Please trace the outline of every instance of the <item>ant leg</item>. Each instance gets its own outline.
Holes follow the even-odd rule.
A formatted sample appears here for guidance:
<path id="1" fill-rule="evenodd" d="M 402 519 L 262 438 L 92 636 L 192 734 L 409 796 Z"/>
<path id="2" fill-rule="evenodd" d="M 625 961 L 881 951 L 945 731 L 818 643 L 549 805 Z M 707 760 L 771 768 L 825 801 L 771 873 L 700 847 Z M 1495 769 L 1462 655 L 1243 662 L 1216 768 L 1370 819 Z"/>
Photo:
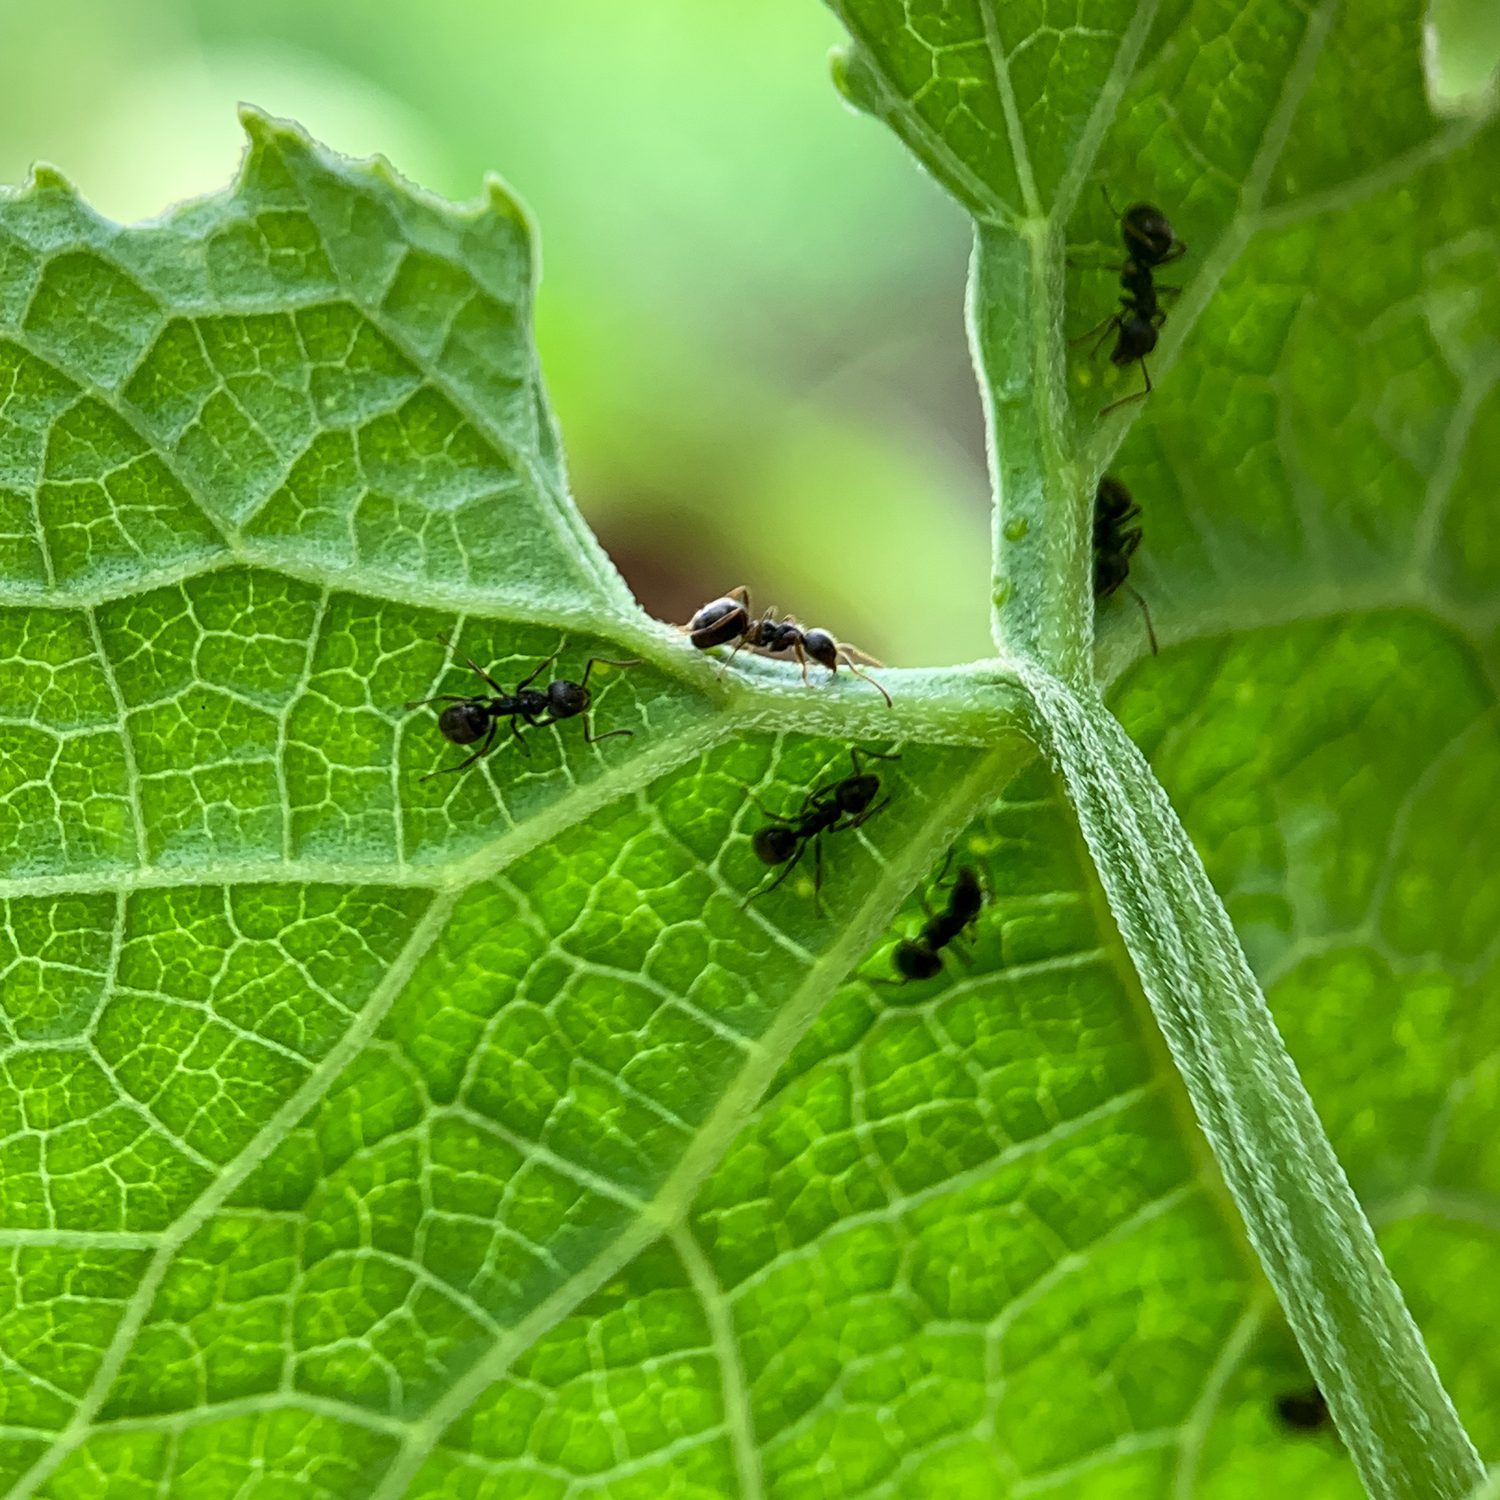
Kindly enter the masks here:
<path id="1" fill-rule="evenodd" d="M 874 803 L 859 813 L 852 816 L 847 820 L 836 825 L 838 830 L 850 830 L 859 828 L 879 811 L 889 804 L 891 798 L 888 796 Z"/>
<path id="2" fill-rule="evenodd" d="M 821 889 L 823 874 L 822 836 L 814 838 L 814 888 L 813 903 L 815 915 L 821 917 L 826 914 L 821 899 Z"/>
<path id="3" fill-rule="evenodd" d="M 742 784 L 742 789 L 747 797 L 751 800 L 760 811 L 775 822 L 791 826 L 797 819 L 774 812 L 765 806 L 754 791 L 748 786 Z"/>
<path id="4" fill-rule="evenodd" d="M 1069 268 L 1093 270 L 1118 275 L 1123 274 L 1123 266 L 1113 262 L 1106 262 L 1095 265 L 1089 265 L 1075 259 L 1071 254 L 1065 257 L 1065 266 Z"/>
<path id="5" fill-rule="evenodd" d="M 628 737 L 633 736 L 634 731 L 626 727 L 595 736 L 591 732 L 591 720 L 586 719 L 584 726 L 584 741 L 589 744 L 594 744 L 613 737 L 624 736 Z"/>
<path id="6" fill-rule="evenodd" d="M 566 648 L 568 640 L 564 639 L 556 650 L 547 658 L 541 662 L 529 676 L 517 685 L 517 694 L 529 687 L 558 657 Z"/>
<path id="7" fill-rule="evenodd" d="M 1107 337 L 1107 331 L 1117 323 L 1119 315 L 1115 312 L 1089 330 L 1068 340 L 1069 347 L 1074 347 L 1092 338 L 1103 330 Z"/>
<path id="8" fill-rule="evenodd" d="M 1099 414 L 1101 418 L 1110 412 L 1130 403 L 1143 400 L 1151 393 L 1153 387 L 1145 362 L 1143 358 L 1140 363 L 1145 381 L 1145 389 L 1141 392 L 1135 393 L 1119 399 L 1103 408 Z"/>
<path id="9" fill-rule="evenodd" d="M 1111 332 L 1122 327 L 1120 314 L 1116 312 L 1104 326 L 1104 330 L 1089 351 L 1089 359 L 1095 358 L 1099 350 L 1108 338 Z"/>
<path id="10" fill-rule="evenodd" d="M 754 899 L 772 892 L 784 882 L 799 862 L 805 850 L 805 844 L 799 843 L 795 851 L 783 868 L 769 883 L 751 892 L 740 905 L 742 910 Z"/>
<path id="11" fill-rule="evenodd" d="M 469 656 L 463 655 L 462 659 L 472 671 L 499 694 L 504 695 L 505 689 L 497 682 Z M 440 634 L 436 638 L 446 649 L 456 653 L 457 648 L 451 638 Z"/>
<path id="12" fill-rule="evenodd" d="M 725 676 L 735 657 L 745 644 L 745 638 L 742 634 L 736 641 L 728 656 L 721 661 L 717 675 L 721 679 Z"/>
<path id="13" fill-rule="evenodd" d="M 856 775 L 863 774 L 863 769 L 860 763 L 860 757 L 876 758 L 888 761 L 897 761 L 901 759 L 900 753 L 874 751 L 863 747 L 855 746 L 850 749 L 851 761 Z"/>
<path id="14" fill-rule="evenodd" d="M 409 701 L 403 704 L 403 709 L 409 711 L 438 702 L 463 702 L 470 701 L 466 695 L 437 695 L 426 699 Z"/>
<path id="15" fill-rule="evenodd" d="M 424 782 L 438 775 L 455 773 L 464 770 L 491 750 L 498 728 L 498 720 L 493 718 L 484 742 L 479 749 L 457 764 L 441 768 L 420 778 Z"/>
<path id="16" fill-rule="evenodd" d="M 520 726 L 520 720 L 516 717 L 512 717 L 510 723 L 511 730 L 519 746 L 523 753 L 530 754 L 530 747 L 523 737 Z"/>
<path id="17" fill-rule="evenodd" d="M 1126 584 L 1127 589 L 1139 605 L 1143 615 L 1150 645 L 1153 656 L 1159 654 L 1157 637 L 1153 625 L 1148 607 L 1145 599 L 1133 585 Z"/>
<path id="18" fill-rule="evenodd" d="M 642 665 L 639 659 L 622 660 L 594 657 L 590 657 L 587 661 L 583 675 L 580 681 L 580 686 L 586 686 L 593 668 L 597 664 L 602 664 L 620 668 L 628 668 Z M 523 688 L 528 684 L 522 684 Z"/>

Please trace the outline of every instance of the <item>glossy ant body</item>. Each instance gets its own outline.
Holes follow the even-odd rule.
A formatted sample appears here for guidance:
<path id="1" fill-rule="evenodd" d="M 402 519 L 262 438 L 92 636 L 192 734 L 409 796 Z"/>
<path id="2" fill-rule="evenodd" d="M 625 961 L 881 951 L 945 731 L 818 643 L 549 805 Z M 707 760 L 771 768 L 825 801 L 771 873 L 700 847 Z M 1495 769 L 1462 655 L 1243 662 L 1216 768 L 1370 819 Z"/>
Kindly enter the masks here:
<path id="1" fill-rule="evenodd" d="M 932 978 L 943 969 L 942 951 L 976 921 L 985 901 L 985 894 L 977 870 L 969 866 L 960 866 L 948 891 L 948 900 L 945 909 L 935 914 L 928 910 L 927 919 L 918 937 L 898 943 L 892 954 L 892 961 L 903 982 Z"/>
<path id="2" fill-rule="evenodd" d="M 1158 653 L 1158 643 L 1146 601 L 1128 580 L 1132 557 L 1142 539 L 1142 529 L 1138 523 L 1140 510 L 1126 486 L 1112 476 L 1104 475 L 1099 480 L 1096 492 L 1093 521 L 1093 586 L 1096 600 L 1106 599 L 1123 586 L 1141 607 L 1153 656 Z"/>
<path id="3" fill-rule="evenodd" d="M 1314 1385 L 1304 1390 L 1285 1393 L 1276 1399 L 1275 1406 L 1277 1416 L 1286 1427 L 1301 1432 L 1316 1432 L 1325 1429 L 1330 1423 L 1330 1415 L 1326 1400 L 1319 1388 Z"/>
<path id="4" fill-rule="evenodd" d="M 893 706 L 889 692 L 875 679 L 862 670 L 861 663 L 879 666 L 879 662 L 820 628 L 805 628 L 790 616 L 778 621 L 772 608 L 758 618 L 752 618 L 748 589 L 738 586 L 699 609 L 684 628 L 692 645 L 701 650 L 735 642 L 725 666 L 743 646 L 774 654 L 791 652 L 801 667 L 804 684 L 808 682 L 808 663 L 811 659 L 834 675 L 841 664 L 876 688 L 889 706 Z"/>
<path id="5" fill-rule="evenodd" d="M 582 715 L 585 741 L 590 744 L 617 736 L 630 736 L 634 731 L 624 728 L 594 736 L 588 715 L 593 699 L 588 684 L 593 667 L 600 664 L 623 668 L 640 665 L 638 661 L 589 657 L 581 680 L 556 679 L 543 690 L 531 686 L 566 648 L 566 641 L 509 693 L 470 657 L 462 658 L 471 670 L 494 691 L 494 696 L 445 694 L 404 704 L 408 711 L 433 703 L 447 703 L 437 719 L 440 732 L 449 742 L 463 746 L 483 740 L 478 749 L 462 761 L 422 777 L 423 782 L 436 775 L 461 771 L 491 751 L 502 720 L 508 719 L 513 734 L 524 753 L 530 752 L 522 734 L 522 726 L 540 728 Z M 439 643 L 452 650 L 452 641 L 440 636 Z"/>
<path id="6" fill-rule="evenodd" d="M 899 754 L 871 751 L 855 747 L 849 750 L 854 773 L 836 782 L 810 791 L 796 814 L 788 816 L 771 812 L 750 793 L 752 800 L 774 821 L 754 832 L 751 849 L 763 864 L 783 867 L 769 884 L 749 894 L 743 904 L 775 889 L 791 874 L 810 844 L 814 851 L 814 905 L 821 911 L 820 895 L 822 878 L 822 835 L 859 827 L 888 803 L 889 797 L 876 802 L 880 787 L 880 776 L 861 767 L 861 756 L 891 761 L 900 759 Z"/>
<path id="7" fill-rule="evenodd" d="M 1156 286 L 1154 279 L 1155 270 L 1181 257 L 1187 250 L 1186 244 L 1178 240 L 1168 218 L 1152 204 L 1136 203 L 1119 216 L 1121 235 L 1127 258 L 1117 269 L 1121 283 L 1120 310 L 1074 341 L 1078 344 L 1099 333 L 1093 353 L 1113 330 L 1118 335 L 1109 359 L 1117 368 L 1140 362 L 1146 389 L 1114 401 L 1100 410 L 1101 417 L 1130 402 L 1144 399 L 1153 389 L 1145 358 L 1154 351 L 1166 314 L 1159 304 L 1158 295 L 1179 292 L 1181 288 Z M 1116 212 L 1105 189 L 1105 199 L 1112 213 Z"/>

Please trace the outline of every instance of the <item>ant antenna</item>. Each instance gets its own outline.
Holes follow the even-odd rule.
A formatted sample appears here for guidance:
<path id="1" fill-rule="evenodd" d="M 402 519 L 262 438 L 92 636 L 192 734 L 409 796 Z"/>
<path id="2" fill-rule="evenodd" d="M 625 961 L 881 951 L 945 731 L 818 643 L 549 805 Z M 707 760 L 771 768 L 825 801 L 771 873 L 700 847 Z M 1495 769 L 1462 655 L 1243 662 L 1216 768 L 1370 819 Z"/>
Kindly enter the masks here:
<path id="1" fill-rule="evenodd" d="M 1100 189 L 1111 214 L 1117 219 L 1121 217 L 1120 213 L 1114 206 L 1108 192 L 1107 185 L 1100 183 Z"/>
<path id="2" fill-rule="evenodd" d="M 1126 588 L 1139 605 L 1144 619 L 1152 654 L 1159 655 L 1158 642 L 1146 600 L 1133 585 L 1127 583 Z"/>
<path id="3" fill-rule="evenodd" d="M 887 708 L 893 708 L 893 700 L 887 689 L 876 679 L 868 673 L 858 664 L 849 657 L 846 649 L 843 663 L 851 673 L 865 680 L 877 689 L 885 700 Z"/>

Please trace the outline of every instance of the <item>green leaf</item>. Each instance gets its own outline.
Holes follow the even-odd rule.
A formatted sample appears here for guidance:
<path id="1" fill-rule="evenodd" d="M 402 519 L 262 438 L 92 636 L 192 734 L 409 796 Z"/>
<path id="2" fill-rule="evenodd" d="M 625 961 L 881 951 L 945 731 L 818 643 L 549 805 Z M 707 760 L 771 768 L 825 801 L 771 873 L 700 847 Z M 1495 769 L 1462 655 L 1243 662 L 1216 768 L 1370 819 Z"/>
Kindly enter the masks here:
<path id="1" fill-rule="evenodd" d="M 838 73 L 848 96 L 892 125 L 980 221 L 969 307 L 988 402 L 997 493 L 995 623 L 1037 702 L 1123 938 L 1250 1237 L 1372 1494 L 1464 1494 L 1482 1472 L 1241 956 L 1226 914 L 1150 773 L 1092 695 L 1088 648 L 1091 495 L 1107 462 L 1129 475 L 1176 568 L 1158 574 L 1211 606 L 1168 621 L 1173 661 L 1149 674 L 1153 696 L 1172 701 L 1171 672 L 1183 673 L 1186 724 L 1225 644 L 1290 619 L 1312 623 L 1311 642 L 1348 620 L 1351 586 L 1368 581 L 1359 603 L 1453 614 L 1435 544 L 1500 366 L 1473 302 L 1494 297 L 1493 256 L 1450 273 L 1458 246 L 1494 233 L 1495 134 L 1437 120 L 1422 100 L 1416 7 L 1388 6 L 1379 18 L 1333 5 L 1174 8 L 1100 6 L 1076 32 L 1038 30 L 1032 16 L 980 0 L 944 7 L 835 0 L 858 44 Z M 1094 367 L 1065 353 L 1078 306 L 1111 310 L 1099 260 L 1117 259 L 1115 211 L 1095 187 L 1113 185 L 1120 200 L 1164 202 L 1191 251 L 1154 368 L 1179 382 L 1142 408 L 1097 395 Z M 1332 943 L 1383 952 L 1385 912 L 1365 906 L 1336 915 L 1286 900 L 1275 966 Z M 1371 787 L 1359 796 L 1370 830 L 1396 826 L 1432 760 L 1453 748 L 1440 729 L 1414 760 L 1390 765 L 1388 801 Z M 1389 691 L 1407 627 L 1374 628 L 1388 668 L 1364 703 L 1356 673 L 1327 674 L 1346 726 L 1366 720 Z M 1436 693 L 1437 722 L 1457 734 L 1484 712 L 1460 677 Z M 1376 898 L 1388 875 L 1377 843 L 1347 871 Z M 1301 839 L 1331 867 L 1348 861 L 1347 829 Z M 1457 1057 L 1448 1097 L 1433 1100 L 1432 1156 L 1469 1065 Z M 1445 652 L 1460 660 L 1489 642 L 1459 617 Z M 1252 735 L 1227 736 L 1242 758 L 1281 726 L 1251 710 Z M 1357 787 L 1364 743 L 1347 730 L 1342 772 Z M 1206 556 L 1172 558 L 1174 523 Z M 1288 838 L 1279 816 L 1264 819 L 1271 838 Z M 1297 725 L 1297 754 L 1320 743 Z"/>
<path id="2" fill-rule="evenodd" d="M 98 221 L 50 169 L 0 204 L 8 560 L 0 633 L 10 750 L 0 770 L 0 894 L 5 906 L 4 1237 L 8 1251 L 0 1459 L 12 1495 L 222 1490 L 266 1453 L 266 1482 L 349 1496 L 442 1488 L 451 1444 L 478 1465 L 519 1419 L 476 1415 L 549 1330 L 617 1276 L 701 1275 L 705 1264 L 659 1250 L 822 1005 L 995 782 L 1031 756 L 1016 694 L 993 669 L 911 682 L 894 712 L 863 682 L 815 694 L 780 668 L 730 677 L 639 613 L 571 507 L 530 343 L 531 239 L 523 214 L 497 184 L 469 211 L 427 201 L 380 164 L 350 165 L 251 112 L 251 148 L 235 189 L 136 230 Z M 588 746 L 575 722 L 509 744 L 464 776 L 420 777 L 457 757 L 408 699 L 473 687 L 465 653 L 511 684 L 552 653 L 575 680 L 590 654 L 640 661 L 593 677 L 599 726 L 635 735 Z M 882 775 L 892 806 L 829 850 L 823 919 L 805 879 L 747 909 L 760 878 L 745 787 L 787 809 L 848 764 L 845 735 L 904 747 Z M 653 1425 L 708 1424 L 724 1395 L 716 1379 L 628 1437 L 649 1452 Z M 570 1435 L 563 1367 L 545 1466 L 593 1463 L 594 1438 Z M 643 1338 L 681 1342 L 703 1316 L 674 1296 Z M 662 1365 L 669 1386 L 705 1369 L 697 1358 Z"/>
<path id="3" fill-rule="evenodd" d="M 15 1495 L 1353 1494 L 1357 1486 L 1336 1442 L 1287 1434 L 1274 1399 L 1307 1381 L 1120 936 L 1062 778 L 1035 753 L 1048 734 L 1008 665 L 804 689 L 794 668 L 741 661 L 724 675 L 643 618 L 585 534 L 569 500 L 529 344 L 530 249 L 524 218 L 498 186 L 473 211 L 438 204 L 252 114 L 248 161 L 231 194 L 123 231 L 97 221 L 48 173 L 1 205 L 5 597 L 0 895 L 6 900 L 0 1469 Z M 1212 873 L 1282 1008 L 1294 1049 L 1480 1439 L 1494 1436 L 1492 1344 L 1471 1317 L 1492 1261 L 1496 1048 L 1482 1005 L 1492 925 L 1477 836 L 1463 870 L 1472 901 L 1443 900 L 1494 761 L 1482 629 L 1379 593 L 1374 563 L 1352 601 L 1331 586 L 1313 524 L 1348 545 L 1307 484 L 1307 534 L 1260 520 L 1284 461 L 1241 442 L 1222 496 L 1220 466 L 1172 401 L 1225 410 L 1223 387 L 1186 388 L 1187 349 L 1149 410 L 1149 566 L 1142 570 L 1172 645 L 1160 661 L 1130 662 L 1134 634 L 1110 637 L 1116 704 L 1186 811 Z M 1074 676 L 1088 639 L 1077 443 L 1058 360 L 1015 370 L 1060 427 L 1033 441 L 1035 544 L 1044 566 L 1006 552 L 1001 616 L 1021 670 Z M 463 776 L 420 780 L 457 756 L 402 703 L 473 679 L 432 639 L 441 630 L 509 685 L 560 647 L 558 671 L 596 653 L 644 665 L 595 679 L 599 727 L 634 738 L 586 745 L 574 723 L 505 747 Z M 762 875 L 748 836 L 843 771 L 849 743 L 901 749 L 873 820 L 828 840 L 824 917 L 799 879 L 744 906 Z M 1032 164 L 1037 203 L 1051 204 L 1106 132 L 1134 65 L 1110 37 L 1103 87 L 1073 49 L 1089 39 L 1032 20 L 1039 81 L 1015 89 L 1013 116 L 1058 127 L 1059 162 Z M 989 899 L 972 942 L 939 979 L 902 988 L 891 977 L 891 943 L 919 926 L 930 871 L 948 847 L 984 873 Z M 1482 218 L 1471 199 L 1440 244 L 1421 299 L 1461 352 L 1487 339 Z M 1281 263 L 1226 259 L 1175 326 L 1210 327 L 1238 286 L 1230 350 L 1285 285 Z M 1384 326 L 1355 374 L 1383 429 L 1439 372 Z M 1270 342 L 1297 390 L 1342 373 L 1321 345 Z M 1032 215 L 975 126 L 995 226 Z M 1032 356 L 1059 347 L 1056 289 L 1029 300 Z M 1482 472 L 1445 481 L 1448 515 L 1481 515 Z M 902 37 L 905 20 L 865 14 L 864 37 Z M 1068 305 L 1109 305 L 1080 271 Z M 1212 543 L 1235 571 L 1215 576 L 1192 548 Z"/>

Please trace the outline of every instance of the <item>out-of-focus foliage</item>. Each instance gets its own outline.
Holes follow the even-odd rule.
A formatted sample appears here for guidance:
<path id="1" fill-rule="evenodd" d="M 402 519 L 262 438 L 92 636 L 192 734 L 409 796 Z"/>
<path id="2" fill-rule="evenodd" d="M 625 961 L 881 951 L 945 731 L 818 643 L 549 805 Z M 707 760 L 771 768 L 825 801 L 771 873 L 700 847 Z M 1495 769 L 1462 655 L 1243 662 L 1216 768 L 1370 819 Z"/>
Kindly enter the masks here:
<path id="1" fill-rule="evenodd" d="M 0 19 L 3 55 L 29 61 L 0 98 L 0 180 L 19 180 L 34 157 L 57 161 L 102 210 L 128 219 L 223 185 L 241 149 L 232 114 L 239 99 L 297 119 L 353 154 L 380 151 L 429 188 L 461 199 L 498 166 L 544 225 L 545 268 L 538 332 L 579 500 L 649 607 L 671 619 L 736 582 L 901 664 L 969 659 L 987 650 L 983 596 L 988 491 L 958 290 L 969 247 L 961 217 L 868 126 L 830 102 L 826 55 L 839 27 L 815 0 L 721 6 L 682 0 L 389 4 L 125 0 L 59 0 L 58 5 L 6 7 Z"/>
<path id="2" fill-rule="evenodd" d="M 690 0 L 451 1 L 446 4 L 212 0 L 60 0 L 0 8 L 0 54 L 14 61 L 0 98 L 0 181 L 18 181 L 35 158 L 61 162 L 100 210 L 129 220 L 224 183 L 240 150 L 232 109 L 242 99 L 295 119 L 352 153 L 381 152 L 430 189 L 461 199 L 497 164 L 546 226 L 546 270 L 538 332 L 581 506 L 619 558 L 647 606 L 671 619 L 736 581 L 903 664 L 965 660 L 987 649 L 980 590 L 988 521 L 983 452 L 956 287 L 969 246 L 961 216 L 872 131 L 828 105 L 824 54 L 840 30 L 816 0 L 719 5 Z M 1489 0 L 1439 0 L 1437 19 L 1455 89 L 1476 88 L 1500 50 Z"/>

